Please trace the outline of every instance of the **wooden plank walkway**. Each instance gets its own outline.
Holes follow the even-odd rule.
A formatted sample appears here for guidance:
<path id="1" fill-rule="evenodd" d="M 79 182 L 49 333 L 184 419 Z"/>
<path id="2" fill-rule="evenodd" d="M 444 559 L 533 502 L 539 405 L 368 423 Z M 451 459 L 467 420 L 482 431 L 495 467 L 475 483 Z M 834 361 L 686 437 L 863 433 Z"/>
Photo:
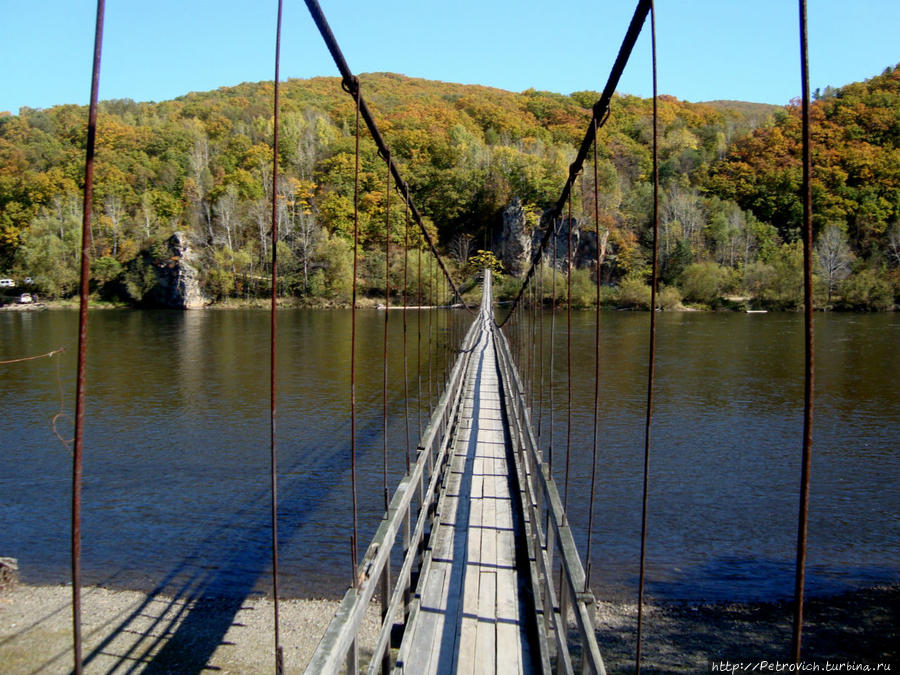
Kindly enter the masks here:
<path id="1" fill-rule="evenodd" d="M 596 602 L 585 581 L 585 573 L 553 478 L 545 465 L 531 425 L 523 388 L 505 337 L 495 323 L 491 303 L 491 275 L 486 269 L 481 310 L 467 332 L 445 388 L 419 442 L 416 463 L 400 481 L 385 515 L 357 569 L 356 583 L 348 589 L 305 672 L 310 675 L 360 672 L 359 630 L 377 590 L 381 596 L 382 622 L 365 671 L 369 675 L 390 671 L 398 673 L 591 673 L 607 675 L 592 622 Z M 574 616 L 575 637 L 570 636 L 569 616 Z M 403 552 L 403 563 L 397 569 L 397 553 Z"/>
<path id="2" fill-rule="evenodd" d="M 492 313 L 483 309 L 478 320 L 482 322 L 481 335 L 471 355 L 467 369 L 461 418 L 442 491 L 420 588 L 420 602 L 403 637 L 394 673 L 536 673 L 526 625 L 531 608 L 523 600 L 529 580 L 516 569 L 515 507 L 509 478 L 515 469 L 507 464 L 506 423 L 501 401 L 492 331 L 494 327 Z M 485 295 L 490 296 L 489 283 Z"/>

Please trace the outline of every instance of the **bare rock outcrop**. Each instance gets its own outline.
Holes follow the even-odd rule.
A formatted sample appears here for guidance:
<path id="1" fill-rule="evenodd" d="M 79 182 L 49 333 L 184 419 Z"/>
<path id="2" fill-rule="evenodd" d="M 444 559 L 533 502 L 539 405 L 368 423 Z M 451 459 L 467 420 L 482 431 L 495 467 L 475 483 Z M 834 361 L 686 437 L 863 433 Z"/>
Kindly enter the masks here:
<path id="1" fill-rule="evenodd" d="M 503 211 L 503 230 L 499 244 L 500 256 L 505 272 L 517 277 L 523 276 L 529 267 L 532 250 L 532 234 L 528 225 L 524 206 L 519 198 L 515 198 L 511 204 Z"/>
<path id="2" fill-rule="evenodd" d="M 196 266 L 198 258 L 183 232 L 175 232 L 167 242 L 169 256 L 165 262 L 156 265 L 156 284 L 146 299 L 150 304 L 160 307 L 180 309 L 192 309 L 201 308 L 209 304 L 210 299 L 203 294 L 200 283 L 200 275 Z"/>

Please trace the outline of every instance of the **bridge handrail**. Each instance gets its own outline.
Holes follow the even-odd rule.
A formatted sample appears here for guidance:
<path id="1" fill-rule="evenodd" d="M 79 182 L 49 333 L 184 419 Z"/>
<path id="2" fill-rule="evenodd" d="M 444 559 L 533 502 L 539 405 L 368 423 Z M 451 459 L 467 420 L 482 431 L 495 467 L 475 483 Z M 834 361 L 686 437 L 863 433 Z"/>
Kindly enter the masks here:
<path id="1" fill-rule="evenodd" d="M 530 422 L 530 414 L 525 401 L 524 388 L 514 363 L 506 336 L 497 328 L 494 332 L 495 345 L 502 376 L 501 381 L 510 420 L 517 432 L 513 440 L 513 448 L 520 477 L 528 503 L 523 503 L 523 510 L 532 515 L 530 521 L 536 546 L 533 553 L 538 571 L 538 579 L 533 578 L 536 606 L 544 610 L 546 622 L 552 625 L 557 647 L 557 672 L 573 673 L 572 659 L 567 640 L 568 602 L 574 598 L 573 611 L 582 645 L 582 662 L 591 672 L 604 675 L 606 671 L 594 631 L 593 612 L 596 601 L 585 579 L 585 573 L 556 484 L 543 459 Z M 554 569 L 552 559 L 554 542 L 558 547 L 565 586 L 560 588 L 558 613 L 553 576 Z M 553 537 L 545 536 L 542 525 L 543 520 L 553 531 Z"/>
<path id="2" fill-rule="evenodd" d="M 348 657 L 353 664 L 351 671 L 358 672 L 357 635 L 370 602 L 378 586 L 382 585 L 382 625 L 370 665 L 370 671 L 376 670 L 386 653 L 394 618 L 402 600 L 409 592 L 413 566 L 422 549 L 421 545 L 437 486 L 437 482 L 447 449 L 448 430 L 457 413 L 463 388 L 464 376 L 469 356 L 479 331 L 479 321 L 473 321 L 464 339 L 461 352 L 454 365 L 449 380 L 418 443 L 416 463 L 400 482 L 390 502 L 389 507 L 356 571 L 356 585 L 349 587 L 305 671 L 309 674 L 338 672 Z M 404 559 L 394 590 L 390 591 L 390 560 L 400 527 L 404 526 Z M 411 504 L 417 485 L 419 494 L 419 511 L 414 532 L 410 534 Z M 423 486 L 427 468 L 430 472 L 428 490 Z M 439 446 L 435 454 L 435 441 Z"/>

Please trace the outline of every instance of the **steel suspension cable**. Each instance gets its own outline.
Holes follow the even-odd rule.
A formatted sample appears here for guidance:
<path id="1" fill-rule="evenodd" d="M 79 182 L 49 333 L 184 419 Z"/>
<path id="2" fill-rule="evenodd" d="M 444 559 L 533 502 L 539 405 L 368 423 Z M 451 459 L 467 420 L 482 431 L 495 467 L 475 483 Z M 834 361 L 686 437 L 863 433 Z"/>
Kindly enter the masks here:
<path id="1" fill-rule="evenodd" d="M 558 200 L 543 216 L 541 220 L 551 223 L 561 215 L 576 179 L 581 170 L 593 141 L 595 125 L 598 121 L 601 128 L 608 116 L 610 103 L 650 9 L 651 0 L 639 0 L 606 84 L 600 98 L 593 107 L 591 120 L 580 146 L 574 162 L 570 165 L 568 177 Z M 543 236 L 540 243 L 532 257 L 531 265 L 513 302 L 513 309 L 517 306 L 535 271 L 535 267 L 542 255 L 550 236 L 549 226 Z"/>
<path id="2" fill-rule="evenodd" d="M 529 366 L 530 372 L 531 407 L 533 412 L 535 405 L 535 387 L 536 383 L 535 370 L 537 361 L 536 356 L 537 338 L 536 334 L 537 312 L 536 289 L 536 285 L 532 283 L 532 300 L 531 323 L 531 339 L 530 362 Z"/>
<path id="3" fill-rule="evenodd" d="M 434 326 L 436 317 L 435 318 L 434 271 L 429 269 L 428 273 L 429 277 L 428 281 L 429 285 L 429 310 L 428 314 L 429 318 L 428 333 L 428 372 L 429 412 L 433 409 L 434 405 L 433 400 L 433 376 L 435 347 L 436 343 Z"/>
<path id="4" fill-rule="evenodd" d="M 564 487 L 564 512 L 567 513 L 571 447 L 572 420 L 572 308 L 571 285 L 573 268 L 572 253 L 572 197 L 570 192 L 568 196 L 567 235 L 567 389 L 568 393 L 567 416 L 567 433 Z"/>
<path id="5" fill-rule="evenodd" d="M 79 675 L 83 672 L 82 655 L 81 607 L 81 498 L 83 467 L 83 439 L 85 408 L 86 364 L 90 271 L 91 221 L 93 206 L 93 182 L 99 83 L 101 59 L 103 27 L 105 11 L 105 0 L 98 0 L 96 16 L 88 126 L 86 144 L 81 247 L 80 296 L 76 382 L 76 408 L 74 424 L 73 451 L 71 534 L 72 609 L 74 674 Z"/>
<path id="6" fill-rule="evenodd" d="M 358 545 L 358 516 L 356 470 L 356 304 L 357 294 L 359 207 L 360 133 L 360 83 L 356 81 L 355 91 L 356 111 L 355 146 L 354 201 L 353 242 L 353 267 L 351 317 L 351 380 L 350 384 L 351 404 L 351 474 L 353 530 L 351 544 L 351 548 L 353 575 L 352 586 L 357 587 Z"/>
<path id="7" fill-rule="evenodd" d="M 551 224 L 554 229 L 553 246 L 551 257 L 551 314 L 550 337 L 549 389 L 549 431 L 548 466 L 551 477 L 553 468 L 554 428 L 554 419 L 555 415 L 554 404 L 554 389 L 553 384 L 554 380 L 555 364 L 556 288 L 556 263 L 557 253 L 558 223 L 555 219 Z"/>
<path id="8" fill-rule="evenodd" d="M 652 155 L 653 185 L 653 237 L 649 347 L 643 474 L 641 532 L 641 544 L 639 570 L 638 612 L 635 663 L 635 672 L 640 674 L 643 630 L 643 617 L 648 510 L 651 434 L 655 381 L 656 327 L 656 311 L 658 276 L 659 195 L 658 126 L 657 55 L 656 51 L 655 6 L 651 0 L 651 44 L 653 111 L 652 129 L 653 133 Z"/>
<path id="9" fill-rule="evenodd" d="M 449 368 L 451 363 L 450 352 L 452 348 L 449 338 L 449 318 L 448 308 L 450 303 L 449 298 L 450 292 L 445 280 L 440 280 L 442 291 L 442 307 L 441 312 L 443 315 L 443 338 L 445 362 L 443 369 L 443 380 L 442 389 L 446 386 L 449 373 Z"/>
<path id="10" fill-rule="evenodd" d="M 273 161 L 272 184 L 271 223 L 272 258 L 271 285 L 270 340 L 270 476 L 271 510 L 272 564 L 275 660 L 276 673 L 280 675 L 284 671 L 283 650 L 280 641 L 278 527 L 277 441 L 276 430 L 277 407 L 277 245 L 279 236 L 277 199 L 278 191 L 278 168 L 280 88 L 280 58 L 283 0 L 278 0 L 276 34 L 273 114 Z"/>
<path id="11" fill-rule="evenodd" d="M 389 323 L 390 309 L 390 241 L 391 237 L 390 220 L 391 175 L 389 168 L 390 164 L 390 150 L 384 158 L 388 165 L 386 180 L 385 221 L 385 291 L 383 353 L 383 484 L 385 520 L 389 518 L 390 493 L 388 482 L 388 360 Z M 381 620 L 385 621 L 389 610 L 390 588 L 390 562 L 386 569 L 387 576 L 383 576 L 381 580 L 382 591 L 381 604 Z M 386 652 L 383 657 L 382 671 L 386 673 L 390 666 L 390 657 Z"/>
<path id="12" fill-rule="evenodd" d="M 409 475 L 411 467 L 411 451 L 409 401 L 408 363 L 407 340 L 408 326 L 407 322 L 408 302 L 408 275 L 409 253 L 409 235 L 410 219 L 409 208 L 406 204 L 405 211 L 404 242 L 403 289 L 402 299 L 403 305 L 402 338 L 403 350 L 404 392 L 405 418 L 406 444 L 406 474 Z"/>
<path id="13" fill-rule="evenodd" d="M 599 207 L 598 161 L 599 124 L 595 124 L 595 138 L 593 148 L 594 208 L 594 218 L 597 235 L 596 276 L 595 348 L 595 370 L 593 420 L 593 434 L 591 479 L 588 518 L 587 545 L 584 588 L 585 593 L 589 590 L 592 558 L 592 542 L 597 465 L 597 460 L 599 440 L 599 396 L 601 341 L 600 319 L 601 315 L 601 255 Z"/>
<path id="14" fill-rule="evenodd" d="M 352 73 L 317 0 L 305 0 L 308 9 L 342 77 L 342 87 L 357 98 L 361 114 L 380 153 L 384 157 L 389 157 L 389 150 L 366 103 L 358 93 L 359 80 Z M 388 158 L 388 165 L 397 186 L 403 186 L 402 196 L 409 207 L 413 218 L 417 224 L 424 239 L 449 284 L 469 312 L 474 315 L 475 311 L 464 301 L 423 221 L 422 216 L 413 202 L 408 188 L 394 162 Z"/>
<path id="15" fill-rule="evenodd" d="M 539 373 L 540 371 L 538 390 L 539 390 L 538 407 L 538 416 L 537 432 L 538 448 L 542 449 L 542 422 L 544 394 L 544 333 L 543 324 L 544 298 L 543 294 L 544 288 L 544 270 L 547 266 L 542 263 L 543 268 L 539 269 L 538 284 L 538 289 L 537 293 L 540 305 L 540 319 L 538 340 L 540 344 L 539 349 Z"/>
<path id="16" fill-rule="evenodd" d="M 443 306 L 443 281 L 437 277 L 435 279 L 435 292 L 436 296 L 435 305 L 435 313 L 436 325 L 435 329 L 436 343 L 436 354 L 440 360 L 446 357 L 446 344 L 442 337 L 442 321 L 445 317 L 442 310 Z M 444 364 L 439 361 L 439 374 L 440 386 L 437 391 L 442 391 L 444 384 Z M 440 395 L 438 394 L 438 400 Z"/>
<path id="17" fill-rule="evenodd" d="M 386 157 L 388 168 L 386 180 L 386 209 L 385 232 L 385 310 L 383 348 L 383 478 L 384 508 L 386 513 L 390 503 L 387 470 L 388 418 L 387 406 L 388 362 L 389 319 L 390 311 L 390 197 L 391 193 L 390 152 L 389 150 Z"/>
<path id="18" fill-rule="evenodd" d="M 802 183 L 804 252 L 804 320 L 805 354 L 803 445 L 802 449 L 800 499 L 798 525 L 792 640 L 792 654 L 795 663 L 799 663 L 801 657 L 806 563 L 813 420 L 815 358 L 814 341 L 812 257 L 813 251 L 811 173 L 810 103 L 807 25 L 807 0 L 799 0 L 799 9 L 802 94 L 801 99 L 803 176 Z"/>
<path id="19" fill-rule="evenodd" d="M 422 306 L 423 298 L 422 275 L 422 251 L 419 247 L 417 250 L 417 277 L 418 281 L 417 304 L 417 345 L 416 349 L 417 359 L 417 386 L 418 438 L 422 437 L 422 367 L 421 354 L 422 332 Z"/>

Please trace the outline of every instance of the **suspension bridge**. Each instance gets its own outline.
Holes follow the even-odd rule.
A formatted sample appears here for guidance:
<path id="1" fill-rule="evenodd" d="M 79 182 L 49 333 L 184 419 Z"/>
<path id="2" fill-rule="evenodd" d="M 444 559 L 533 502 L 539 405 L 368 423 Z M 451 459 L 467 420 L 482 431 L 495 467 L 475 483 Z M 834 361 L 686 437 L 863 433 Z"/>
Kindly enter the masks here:
<path id="1" fill-rule="evenodd" d="M 491 273 L 485 270 L 481 305 L 459 342 L 458 355 L 446 375 L 444 387 L 399 484 L 392 490 L 384 481 L 385 513 L 366 551 L 359 558 L 356 492 L 356 274 L 358 243 L 359 141 L 364 124 L 386 164 L 386 259 L 390 260 L 390 198 L 398 194 L 406 207 L 405 261 L 408 257 L 410 231 L 415 225 L 443 276 L 439 286 L 459 303 L 463 296 L 440 255 L 363 94 L 361 81 L 352 73 L 317 1 L 305 2 L 342 77 L 342 86 L 355 102 L 354 274 L 350 401 L 353 520 L 351 542 L 353 579 L 305 672 L 477 672 L 606 672 L 593 625 L 595 599 L 589 586 L 599 402 L 600 335 L 598 318 L 594 408 L 594 441 L 586 556 L 583 564 L 566 516 L 567 486 L 562 498 L 552 472 L 552 441 L 548 463 L 531 422 L 534 382 L 522 377 L 521 358 L 528 340 L 515 325 L 551 236 L 569 225 L 569 251 L 562 269 L 572 271 L 571 202 L 573 189 L 593 147 L 596 190 L 597 132 L 609 116 L 614 91 L 649 15 L 653 53 L 653 125 L 654 223 L 658 222 L 658 188 L 655 31 L 652 0 L 639 1 L 560 196 L 542 215 L 543 236 L 510 309 L 502 321 L 494 321 Z M 73 454 L 72 549 L 74 671 L 81 674 L 81 487 L 90 236 L 99 72 L 105 1 L 98 1 L 86 156 L 77 386 Z M 803 80 L 806 319 L 806 394 L 793 644 L 794 660 L 800 660 L 812 411 L 812 310 L 808 108 L 809 102 L 805 0 L 800 0 L 801 70 Z M 283 641 L 279 624 L 278 514 L 276 421 L 277 201 L 278 186 L 279 74 L 282 4 L 279 0 L 275 60 L 272 216 L 271 480 L 275 671 L 283 672 Z M 640 671 L 648 484 L 654 384 L 655 312 L 651 312 L 637 633 L 635 670 Z M 361 661 L 359 629 L 373 598 L 380 602 L 381 619 L 377 640 L 367 663 Z M 656 306 L 658 226 L 654 225 L 651 306 Z M 385 392 L 387 378 L 388 324 L 390 312 L 385 312 Z M 391 304 L 390 274 L 385 270 L 385 299 Z M 405 267 L 402 306 L 409 310 Z M 599 312 L 600 274 L 595 274 Z M 416 305 L 423 305 L 421 284 Z"/>
<path id="2" fill-rule="evenodd" d="M 366 672 L 519 672 L 574 672 L 568 632 L 570 610 L 579 636 L 577 653 L 585 672 L 605 672 L 593 628 L 592 611 L 594 601 L 564 513 L 559 493 L 534 437 L 522 383 L 514 364 L 508 341 L 494 321 L 490 271 L 485 271 L 482 305 L 465 336 L 444 391 L 419 444 L 417 460 L 397 488 L 385 516 L 358 568 L 356 583 L 348 592 L 305 672 L 335 672 L 346 662 L 349 671 L 360 671 L 357 632 L 372 598 L 380 598 L 382 626 Z M 392 553 L 401 549 L 403 563 L 392 584 Z M 390 651 L 392 636 L 398 635 L 396 657 Z"/>

